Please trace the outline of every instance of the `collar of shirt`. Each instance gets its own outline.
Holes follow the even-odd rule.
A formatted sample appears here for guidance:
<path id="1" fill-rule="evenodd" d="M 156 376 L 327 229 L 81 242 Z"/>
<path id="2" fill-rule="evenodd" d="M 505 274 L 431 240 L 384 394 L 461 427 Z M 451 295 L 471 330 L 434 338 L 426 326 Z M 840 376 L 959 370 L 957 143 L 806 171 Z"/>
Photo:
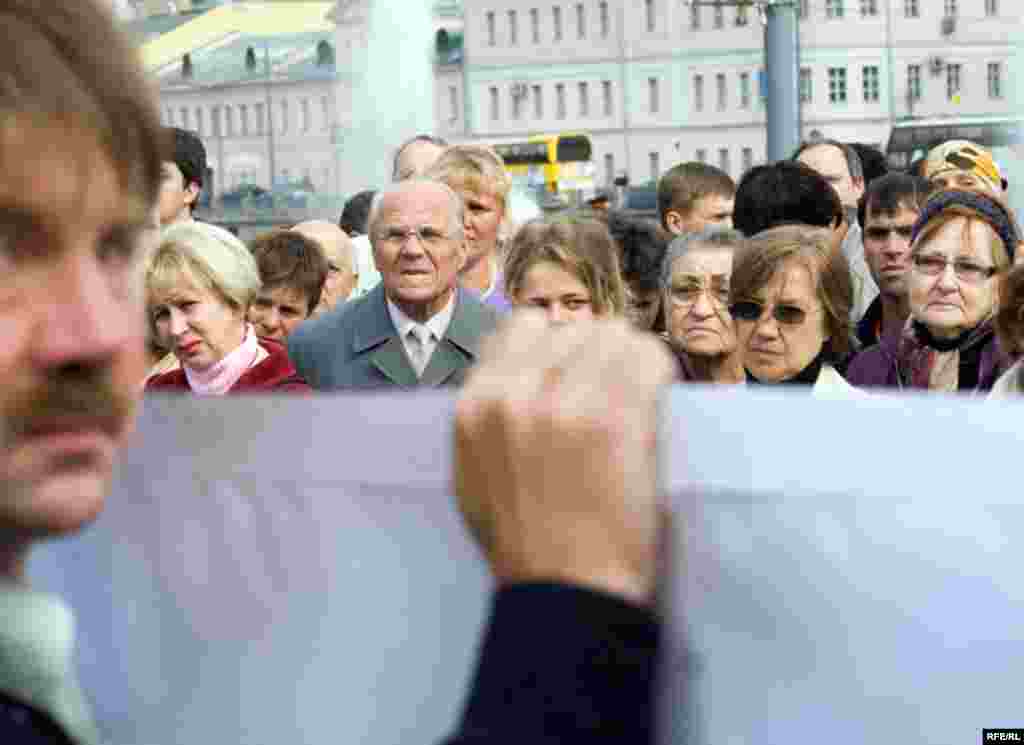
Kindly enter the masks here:
<path id="1" fill-rule="evenodd" d="M 416 326 L 424 326 L 429 329 L 435 339 L 439 341 L 443 338 L 454 315 L 456 290 L 452 295 L 447 305 L 424 323 L 420 323 L 410 318 L 395 304 L 387 298 L 387 308 L 391 319 L 401 339 L 406 339 L 411 329 Z"/>

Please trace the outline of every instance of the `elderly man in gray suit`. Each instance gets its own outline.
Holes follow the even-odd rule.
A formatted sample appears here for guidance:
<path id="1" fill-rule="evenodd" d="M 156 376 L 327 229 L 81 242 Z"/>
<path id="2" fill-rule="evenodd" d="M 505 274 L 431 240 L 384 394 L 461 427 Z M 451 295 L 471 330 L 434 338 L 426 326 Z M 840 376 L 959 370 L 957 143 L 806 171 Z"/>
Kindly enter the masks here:
<path id="1" fill-rule="evenodd" d="M 371 208 L 368 227 L 376 263 L 383 281 L 366 296 L 300 325 L 288 339 L 289 353 L 301 376 L 318 391 L 397 386 L 407 387 L 460 385 L 476 359 L 482 337 L 495 328 L 496 314 L 469 293 L 458 288 L 458 274 L 467 259 L 463 237 L 463 202 L 448 186 L 434 181 L 416 180 L 393 184 L 377 194 Z"/>

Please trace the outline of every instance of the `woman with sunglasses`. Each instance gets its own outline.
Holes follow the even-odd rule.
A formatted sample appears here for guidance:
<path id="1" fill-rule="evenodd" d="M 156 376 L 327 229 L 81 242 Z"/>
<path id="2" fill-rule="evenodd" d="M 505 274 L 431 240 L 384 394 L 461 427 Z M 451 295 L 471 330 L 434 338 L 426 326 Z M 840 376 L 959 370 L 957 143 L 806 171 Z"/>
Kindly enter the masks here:
<path id="1" fill-rule="evenodd" d="M 504 271 L 505 285 L 513 306 L 533 307 L 542 310 L 553 324 L 623 314 L 626 306 L 626 288 L 620 272 L 617 249 L 605 225 L 595 218 L 554 217 L 530 221 L 522 226 L 513 239 L 506 254 Z"/>
<path id="2" fill-rule="evenodd" d="M 935 193 L 926 202 L 912 230 L 910 265 L 907 281 L 910 317 L 903 331 L 860 353 L 847 370 L 850 381 L 857 386 L 973 393 L 989 391 L 1011 362 L 997 339 L 994 326 L 999 282 L 1013 263 L 1014 250 L 1020 241 L 1015 217 L 1000 197 L 980 191 L 949 190 Z"/>
<path id="3" fill-rule="evenodd" d="M 833 366 L 848 353 L 850 342 L 850 313 L 853 302 L 853 285 L 848 264 L 842 251 L 833 250 L 830 232 L 805 226 L 783 226 L 764 231 L 746 240 L 735 257 L 731 279 L 730 307 L 749 383 L 760 384 L 789 384 L 807 386 L 815 396 L 845 398 L 863 395 L 844 380 Z"/>

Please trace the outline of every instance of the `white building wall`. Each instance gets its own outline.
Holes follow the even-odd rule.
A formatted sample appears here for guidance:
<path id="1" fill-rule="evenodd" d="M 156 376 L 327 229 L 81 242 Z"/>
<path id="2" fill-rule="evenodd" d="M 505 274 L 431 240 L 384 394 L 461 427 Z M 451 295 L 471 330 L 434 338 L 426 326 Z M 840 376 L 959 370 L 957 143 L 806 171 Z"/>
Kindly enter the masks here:
<path id="1" fill-rule="evenodd" d="M 679 0 L 607 0 L 608 33 L 602 34 L 600 2 L 583 1 L 586 25 L 581 39 L 576 26 L 577 2 L 545 0 L 468 0 L 464 3 L 470 126 L 467 138 L 493 142 L 538 133 L 585 131 L 592 136 L 597 178 L 604 181 L 609 157 L 616 171 L 628 170 L 633 184 L 648 181 L 654 163 L 662 172 L 675 163 L 702 155 L 715 166 L 725 161 L 732 176 L 738 179 L 746 164 L 763 162 L 766 154 L 765 103 L 760 95 L 760 75 L 763 69 L 763 30 L 755 7 L 744 14 L 735 7 L 723 6 L 719 27 L 714 7 L 701 6 L 696 15 Z M 803 132 L 885 146 L 891 121 L 907 115 L 908 64 L 922 66 L 922 97 L 911 106 L 915 116 L 1010 112 L 1009 73 L 1013 36 L 1020 31 L 1024 5 L 1001 0 L 998 17 L 987 18 L 985 0 L 958 0 L 956 21 L 943 24 L 944 0 L 917 0 L 918 17 L 906 17 L 904 0 L 876 0 L 877 14 L 870 13 L 871 3 L 858 0 L 843 0 L 843 17 L 829 17 L 826 0 L 806 0 L 807 16 L 801 22 L 801 65 L 811 76 L 811 94 L 803 109 Z M 536 116 L 529 99 L 515 118 L 511 90 L 516 83 L 540 87 L 544 98 L 541 116 Z M 614 97 L 613 116 L 602 116 L 600 81 L 610 80 Z M 1000 63 L 1002 97 L 989 96 L 988 64 Z M 845 95 L 830 96 L 830 69 L 845 70 Z M 960 96 L 947 96 L 948 65 L 960 65 Z M 579 114 L 577 85 L 586 80 L 591 100 L 588 116 Z M 556 115 L 557 85 L 565 85 L 566 117 Z M 534 8 L 540 20 L 539 42 L 534 41 L 530 18 Z M 719 107 L 717 75 L 724 75 L 726 101 Z M 555 40 L 554 7 L 560 8 L 562 38 Z M 703 106 L 696 100 L 695 78 L 703 76 Z M 514 10 L 518 28 L 513 45 L 509 11 Z M 744 73 L 749 77 L 750 101 L 742 97 Z M 491 89 L 498 90 L 497 117 L 491 109 Z M 651 79 L 658 88 L 652 107 Z M 865 95 L 865 74 L 871 82 Z"/>

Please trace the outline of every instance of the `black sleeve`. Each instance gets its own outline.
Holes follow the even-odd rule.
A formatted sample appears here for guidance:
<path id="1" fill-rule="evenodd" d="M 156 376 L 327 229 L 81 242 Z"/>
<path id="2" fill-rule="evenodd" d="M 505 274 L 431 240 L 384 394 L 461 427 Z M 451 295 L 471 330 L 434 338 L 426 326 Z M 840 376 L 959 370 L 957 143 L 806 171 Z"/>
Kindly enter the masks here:
<path id="1" fill-rule="evenodd" d="M 600 592 L 566 585 L 537 583 L 511 586 L 497 592 L 466 707 L 459 728 L 446 745 L 574 743 L 626 743 L 642 745 L 652 742 L 653 688 L 659 629 L 653 612 Z"/>
<path id="2" fill-rule="evenodd" d="M 0 743 L 23 745 L 74 745 L 56 722 L 48 716 L 0 692 Z"/>

